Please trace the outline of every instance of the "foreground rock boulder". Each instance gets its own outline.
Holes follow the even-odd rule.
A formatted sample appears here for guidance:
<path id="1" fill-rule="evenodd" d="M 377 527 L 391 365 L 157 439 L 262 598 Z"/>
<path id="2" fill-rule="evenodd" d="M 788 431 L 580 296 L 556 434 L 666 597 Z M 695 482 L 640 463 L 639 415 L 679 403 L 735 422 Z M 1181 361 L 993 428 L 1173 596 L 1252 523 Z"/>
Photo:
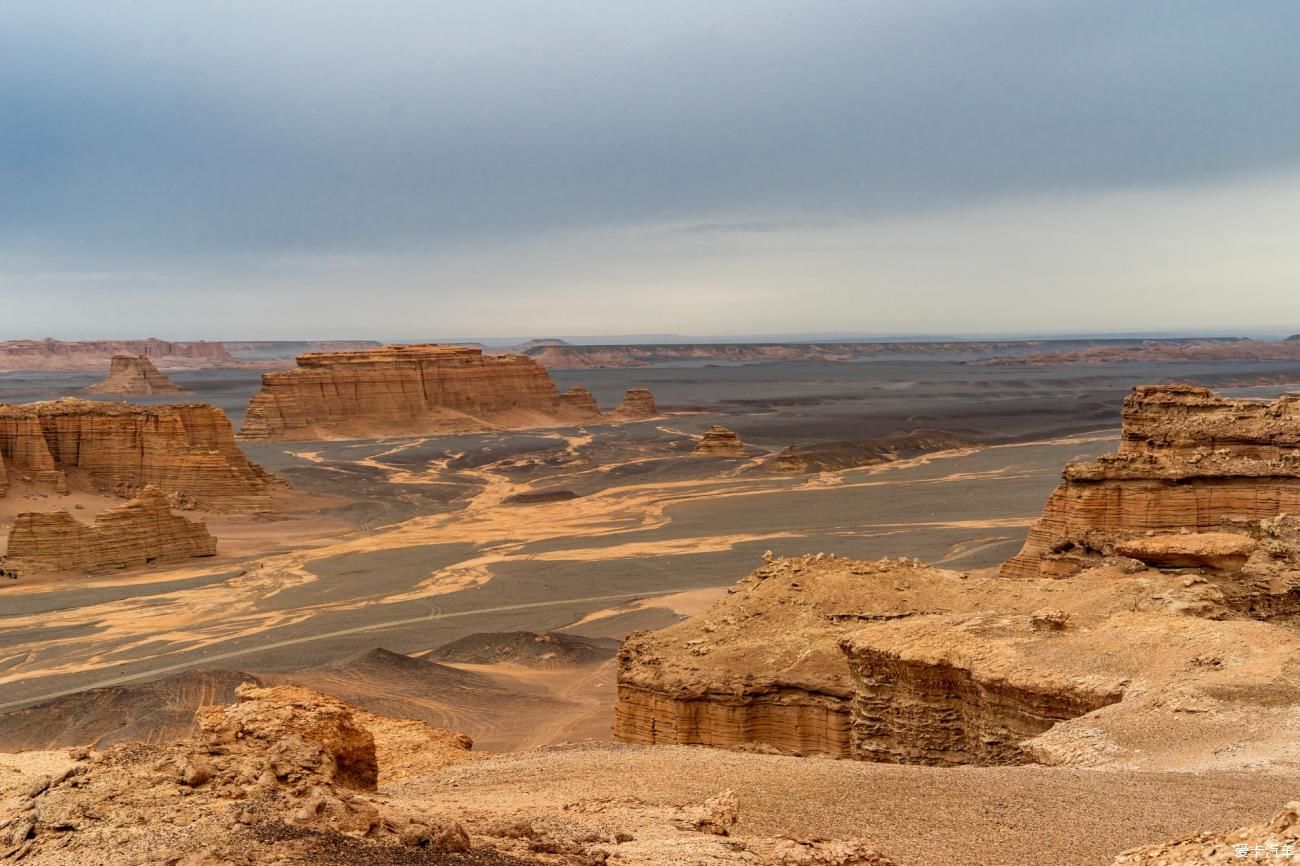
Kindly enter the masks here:
<path id="1" fill-rule="evenodd" d="M 9 535 L 5 568 L 20 575 L 42 572 L 73 572 L 92 573 L 174 562 L 216 554 L 216 540 L 203 524 L 172 513 L 169 500 L 159 487 L 151 484 L 125 504 L 104 511 L 89 525 L 79 522 L 67 511 L 19 514 Z"/>
<path id="2" fill-rule="evenodd" d="M 590 392 L 578 386 L 562 395 L 543 366 L 523 354 L 485 355 L 477 348 L 431 344 L 387 346 L 368 350 L 300 354 L 296 368 L 264 374 L 260 391 L 250 401 L 239 437 L 255 441 L 360 438 L 382 435 L 458 433 L 596 422 L 605 419 Z"/>
<path id="3" fill-rule="evenodd" d="M 184 389 L 177 386 L 158 370 L 147 356 L 139 356 L 114 355 L 111 360 L 110 370 L 106 379 L 85 389 L 87 393 L 144 396 L 160 394 L 173 394 L 184 393 Z"/>
<path id="4" fill-rule="evenodd" d="M 151 483 L 156 485 L 179 507 L 238 513 L 264 512 L 271 509 L 271 476 L 247 458 L 235 443 L 228 419 L 218 408 L 202 404 L 170 404 L 147 406 L 66 398 L 57 401 L 0 406 L 0 456 L 7 464 L 11 491 L 16 480 L 64 493 L 72 485 L 101 494 L 130 497 Z"/>
<path id="5" fill-rule="evenodd" d="M 466 850 L 467 836 L 457 824 L 431 824 L 419 810 L 392 804 L 373 793 L 378 775 L 375 739 L 344 703 L 297 687 L 266 688 L 247 683 L 237 689 L 238 704 L 202 709 L 197 718 L 198 737 L 159 745 L 123 744 L 103 751 L 73 750 L 73 761 L 56 775 L 42 777 L 0 815 L 0 857 L 34 863 L 140 864 L 153 863 L 240 864 L 419 863 L 403 852 L 415 849 L 438 850 L 441 840 L 451 840 L 449 850 Z"/>

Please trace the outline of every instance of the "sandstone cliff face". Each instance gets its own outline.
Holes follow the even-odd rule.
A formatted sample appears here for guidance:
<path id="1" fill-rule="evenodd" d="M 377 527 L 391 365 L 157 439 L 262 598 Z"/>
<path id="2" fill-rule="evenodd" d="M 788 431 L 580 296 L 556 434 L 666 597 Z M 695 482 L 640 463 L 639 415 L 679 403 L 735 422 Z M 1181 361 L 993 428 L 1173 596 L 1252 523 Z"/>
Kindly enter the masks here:
<path id="1" fill-rule="evenodd" d="M 717 425 L 712 425 L 699 440 L 694 450 L 695 455 L 718 457 L 746 457 L 744 446 L 739 436 L 733 430 Z"/>
<path id="2" fill-rule="evenodd" d="M 1225 518 L 1270 519 L 1281 513 L 1300 513 L 1300 399 L 1288 396 L 1271 403 L 1224 399 L 1203 388 L 1176 385 L 1139 387 L 1124 402 L 1121 450 L 1096 462 L 1066 466 L 1062 484 L 1055 490 L 1020 553 L 1003 566 L 1002 573 L 1009 577 L 1064 576 L 1079 570 L 1082 559 L 1105 543 L 1148 533 L 1215 532 Z"/>
<path id="3" fill-rule="evenodd" d="M 46 513 L 21 513 L 16 519 L 8 540 L 7 568 L 20 574 L 66 571 L 92 573 L 215 555 L 216 541 L 202 524 L 171 513 L 169 501 L 160 488 L 149 484 L 135 499 L 101 513 L 91 525 L 82 524 L 65 511 Z"/>
<path id="4" fill-rule="evenodd" d="M 880 625 L 856 633 L 841 642 L 856 687 L 852 703 L 852 752 L 855 757 L 876 762 L 943 765 L 1027 763 L 1030 759 L 1022 745 L 1064 720 L 1076 718 L 1122 699 L 1128 679 L 1113 671 L 1102 674 L 1079 663 L 1075 655 L 1062 653 L 1060 635 L 1038 631 L 1029 617 L 968 616 L 924 617 Z"/>
<path id="5" fill-rule="evenodd" d="M 950 573 L 910 563 L 862 563 L 818 555 L 795 559 L 772 559 L 729 591 L 729 596 L 704 614 L 662 630 L 630 635 L 620 652 L 614 737 L 627 742 L 759 747 L 794 754 L 850 755 L 850 701 L 855 690 L 838 641 L 867 620 L 908 615 L 910 605 L 944 609 L 973 586 L 959 583 Z"/>
<path id="6" fill-rule="evenodd" d="M 322 439 L 407 434 L 456 433 L 598 421 L 603 417 L 591 394 L 579 386 L 562 395 L 543 367 L 523 355 L 486 356 L 477 348 L 435 345 L 412 345 L 351 352 L 303 354 L 294 369 L 264 374 L 261 390 L 251 399 L 239 437 L 250 440 Z"/>
<path id="7" fill-rule="evenodd" d="M 88 387 L 84 390 L 90 393 L 130 395 L 143 396 L 147 395 L 184 393 L 184 390 L 174 384 L 154 366 L 147 356 L 119 356 L 112 357 L 109 375 L 104 381 Z"/>
<path id="8" fill-rule="evenodd" d="M 271 509 L 270 476 L 248 460 L 235 443 L 228 419 L 219 409 L 199 403 L 147 406 L 68 399 L 44 403 L 0 405 L 0 455 L 15 474 L 60 487 L 68 477 L 99 492 L 127 497 L 154 483 L 181 506 L 247 514 Z"/>

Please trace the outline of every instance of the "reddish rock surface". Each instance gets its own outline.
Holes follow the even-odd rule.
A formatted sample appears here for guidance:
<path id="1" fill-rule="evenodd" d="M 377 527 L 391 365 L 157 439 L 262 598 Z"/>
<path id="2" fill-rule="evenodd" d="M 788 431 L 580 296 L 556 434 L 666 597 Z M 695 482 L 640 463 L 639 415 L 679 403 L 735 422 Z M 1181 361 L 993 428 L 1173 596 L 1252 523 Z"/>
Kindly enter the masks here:
<path id="1" fill-rule="evenodd" d="M 1132 536 L 1218 532 L 1224 518 L 1269 519 L 1283 513 L 1300 513 L 1300 398 L 1286 395 L 1273 402 L 1225 399 L 1206 389 L 1184 385 L 1137 387 L 1125 402 L 1122 415 L 1122 437 L 1119 452 L 1092 463 L 1070 464 L 1063 472 L 1064 481 L 1051 495 L 1040 520 L 1032 527 L 1023 549 L 1002 567 L 1004 576 L 1064 575 L 1079 569 L 1081 558 L 1097 552 L 1134 556 Z M 1171 562 L 1168 540 L 1162 563 L 1137 556 L 1156 565 Z M 1116 549 L 1118 542 L 1130 546 L 1125 550 Z"/>
<path id="2" fill-rule="evenodd" d="M 67 398 L 43 403 L 0 405 L 0 457 L 8 464 L 8 474 L 64 490 L 69 483 L 97 492 L 129 498 L 148 484 L 157 484 L 178 506 L 225 512 L 250 513 L 267 511 L 271 508 L 270 476 L 245 456 L 235 443 L 228 419 L 219 409 L 203 404 L 174 404 L 142 406 Z"/>
<path id="3" fill-rule="evenodd" d="M 149 485 L 133 500 L 100 513 L 90 525 L 80 523 L 67 511 L 19 514 L 9 535 L 6 568 L 19 574 L 68 571 L 92 573 L 179 561 L 194 557 L 213 556 L 216 552 L 216 540 L 202 523 L 173 514 L 167 496 L 157 486 Z"/>
<path id="4" fill-rule="evenodd" d="M 110 373 L 104 381 L 87 387 L 86 392 L 99 394 L 144 395 L 184 393 L 184 389 L 177 386 L 158 370 L 146 356 L 114 356 L 111 360 Z"/>
<path id="5" fill-rule="evenodd" d="M 511 354 L 485 356 L 479 348 L 428 344 L 392 346 L 363 351 L 303 354 L 294 369 L 264 374 L 261 390 L 250 401 L 240 438 L 258 441 L 309 439 L 365 438 L 382 435 L 455 433 L 600 421 L 603 417 L 591 393 L 579 386 L 562 395 L 544 368 L 526 356 Z"/>

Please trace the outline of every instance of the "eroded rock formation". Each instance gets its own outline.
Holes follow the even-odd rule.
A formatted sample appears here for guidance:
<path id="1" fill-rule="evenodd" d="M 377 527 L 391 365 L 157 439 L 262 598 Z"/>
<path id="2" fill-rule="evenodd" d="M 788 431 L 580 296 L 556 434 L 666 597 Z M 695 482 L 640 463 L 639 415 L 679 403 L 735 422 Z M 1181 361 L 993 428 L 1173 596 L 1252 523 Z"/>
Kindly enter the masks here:
<path id="1" fill-rule="evenodd" d="M 120 355 L 112 357 L 109 376 L 102 382 L 87 387 L 85 391 L 90 393 L 145 396 L 146 395 L 184 393 L 184 389 L 177 386 L 158 370 L 147 356 L 129 356 Z"/>
<path id="2" fill-rule="evenodd" d="M 850 755 L 850 703 L 855 689 L 838 642 L 870 618 L 907 617 L 917 609 L 950 610 L 952 602 L 974 588 L 943 571 L 909 563 L 862 563 L 820 555 L 793 559 L 773 558 L 730 590 L 728 596 L 704 614 L 655 632 L 629 635 L 620 652 L 614 737 L 627 742 L 756 747 L 797 754 Z"/>
<path id="3" fill-rule="evenodd" d="M 6 568 L 19 573 L 71 571 L 91 573 L 185 560 L 189 558 L 216 555 L 216 540 L 202 523 L 173 514 L 166 494 L 155 485 L 150 485 L 125 504 L 104 511 L 89 525 L 79 522 L 67 511 L 19 514 L 9 535 Z"/>
<path id="4" fill-rule="evenodd" d="M 251 513 L 266 511 L 271 507 L 270 476 L 250 461 L 236 445 L 228 419 L 219 409 L 204 404 L 178 404 L 143 406 L 66 398 L 58 401 L 0 406 L 0 458 L 7 462 L 10 477 L 60 490 L 70 483 L 105 494 L 127 497 L 154 483 L 179 507 L 192 507 L 221 512 Z"/>
<path id="5" fill-rule="evenodd" d="M 703 456 L 718 457 L 746 457 L 744 446 L 739 436 L 733 431 L 719 425 L 713 425 L 703 435 L 696 445 L 694 454 Z"/>
<path id="6" fill-rule="evenodd" d="M 1290 863 L 1300 852 L 1300 802 L 1289 802 L 1267 822 L 1218 833 L 1203 831 L 1182 840 L 1150 845 L 1124 852 L 1114 859 L 1112 866 L 1224 866 L 1243 863 Z"/>
<path id="7" fill-rule="evenodd" d="M 858 631 L 841 642 L 856 687 L 852 705 L 852 752 L 855 757 L 878 762 L 941 765 L 1026 763 L 1029 759 L 1022 745 L 1057 724 L 1121 700 L 1129 679 L 1113 669 L 1102 673 L 1086 662 L 1086 647 L 1064 653 L 1060 635 L 1068 618 L 1045 630 L 1032 614 L 1012 617 L 996 615 L 929 616 L 900 620 Z M 1070 628 L 1069 636 L 1079 638 L 1079 630 Z"/>
<path id="8" fill-rule="evenodd" d="M 616 420 L 637 420 L 655 417 L 658 413 L 658 408 L 650 390 L 645 388 L 633 388 L 627 390 L 623 399 L 610 416 Z"/>
<path id="9" fill-rule="evenodd" d="M 578 386 L 561 395 L 544 367 L 524 355 L 486 355 L 478 348 L 437 345 L 410 345 L 349 352 L 303 354 L 294 369 L 264 374 L 261 390 L 251 399 L 239 437 L 250 440 L 329 439 L 383 435 L 472 432 L 506 428 L 519 428 L 598 421 L 604 418 L 590 392 Z"/>
<path id="10" fill-rule="evenodd" d="M 1063 472 L 1064 482 L 1051 494 L 1041 519 L 1032 527 L 1023 549 L 1002 567 L 1005 577 L 1061 576 L 1076 572 L 1092 554 L 1128 544 L 1131 551 L 1134 537 L 1152 534 L 1215 533 L 1225 518 L 1270 519 L 1281 513 L 1300 513 L 1300 398 L 1285 396 L 1273 402 L 1222 399 L 1207 389 L 1183 385 L 1137 387 L 1124 403 L 1120 451 L 1092 463 L 1069 464 Z"/>

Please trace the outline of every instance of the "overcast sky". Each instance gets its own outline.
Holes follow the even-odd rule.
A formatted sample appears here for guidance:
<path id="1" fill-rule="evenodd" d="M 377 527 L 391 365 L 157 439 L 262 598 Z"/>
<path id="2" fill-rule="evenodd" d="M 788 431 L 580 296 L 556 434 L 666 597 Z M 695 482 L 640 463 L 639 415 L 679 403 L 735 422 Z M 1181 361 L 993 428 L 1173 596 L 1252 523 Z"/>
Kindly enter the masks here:
<path id="1" fill-rule="evenodd" d="M 856 331 L 874 334 L 1300 328 L 1300 2 L 843 0 L 423 0 L 91 3 L 44 0 L 0 7 L 0 336 L 230 338 L 509 336 Z"/>

